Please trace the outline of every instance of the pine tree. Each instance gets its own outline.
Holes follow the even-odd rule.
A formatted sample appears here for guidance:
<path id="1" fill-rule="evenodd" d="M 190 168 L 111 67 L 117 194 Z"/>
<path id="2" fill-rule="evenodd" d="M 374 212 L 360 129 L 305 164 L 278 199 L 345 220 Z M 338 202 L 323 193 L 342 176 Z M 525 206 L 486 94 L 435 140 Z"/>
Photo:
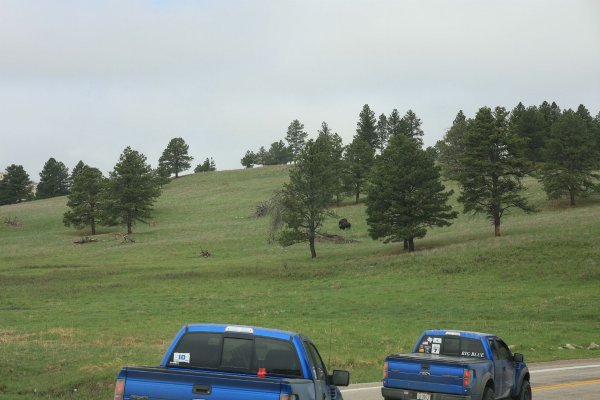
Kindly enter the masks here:
<path id="1" fill-rule="evenodd" d="M 376 121 L 375 114 L 370 108 L 366 103 L 359 115 L 359 120 L 357 123 L 356 136 L 358 137 L 366 143 L 373 149 L 376 149 L 378 144 Z"/>
<path id="2" fill-rule="evenodd" d="M 62 196 L 68 194 L 70 187 L 70 178 L 68 169 L 63 163 L 58 161 L 51 157 L 45 164 L 42 171 L 39 175 L 40 177 L 40 181 L 37 186 L 36 197 L 37 199 L 41 199 Z"/>
<path id="3" fill-rule="evenodd" d="M 388 136 L 388 140 L 392 137 L 396 136 L 402 133 L 401 130 L 401 118 L 399 113 L 397 109 L 393 109 L 393 111 L 392 111 L 387 119 Z"/>
<path id="4" fill-rule="evenodd" d="M 255 153 L 249 150 L 247 150 L 244 156 L 240 161 L 242 165 L 246 168 L 253 168 L 256 163 L 257 165 L 257 157 Z"/>
<path id="5" fill-rule="evenodd" d="M 522 150 L 524 156 L 535 165 L 537 163 L 544 160 L 542 152 L 544 147 L 544 143 L 546 139 L 546 122 L 537 107 L 533 106 L 525 108 L 520 102 L 518 106 L 511 112 L 509 120 L 509 127 L 513 133 L 524 139 L 524 146 Z"/>
<path id="6" fill-rule="evenodd" d="M 342 158 L 344 149 L 343 148 L 343 142 L 341 137 L 337 133 L 333 133 L 326 122 L 322 122 L 321 128 L 318 132 L 318 138 L 322 140 L 328 147 L 329 156 L 328 167 L 334 176 L 333 191 L 336 201 L 337 206 L 340 206 L 342 196 L 344 191 L 343 182 L 344 163 Z"/>
<path id="7" fill-rule="evenodd" d="M 414 251 L 414 239 L 425 237 L 428 228 L 450 226 L 449 220 L 456 218 L 457 214 L 447 202 L 453 191 L 445 192 L 445 187 L 441 184 L 439 167 L 435 166 L 431 155 L 416 142 L 403 135 L 397 135 L 391 139 L 388 146 L 381 155 L 376 159 L 366 202 L 367 206 L 367 223 L 369 227 L 369 235 L 374 239 L 384 239 L 384 243 L 406 241 L 409 251 Z"/>
<path id="8" fill-rule="evenodd" d="M 299 120 L 295 119 L 290 124 L 288 127 L 286 136 L 285 138 L 288 143 L 291 154 L 292 159 L 295 160 L 303 149 L 305 145 L 308 134 L 304 130 L 304 126 Z"/>
<path id="9" fill-rule="evenodd" d="M 70 178 L 70 183 L 74 182 L 74 179 L 77 173 L 79 173 L 83 168 L 87 166 L 81 159 L 72 170 Z"/>
<path id="10" fill-rule="evenodd" d="M 586 120 L 581 115 L 585 113 L 577 113 L 567 109 L 558 120 L 553 124 L 550 136 L 547 141 L 545 151 L 546 162 L 542 171 L 541 181 L 549 198 L 555 199 L 567 194 L 571 206 L 575 206 L 577 197 L 582 197 L 587 195 L 598 187 L 600 176 L 595 170 L 598 165 L 599 153 L 594 145 L 594 137 Z"/>
<path id="11" fill-rule="evenodd" d="M 381 114 L 379 117 L 376 128 L 377 134 L 377 146 L 379 151 L 383 153 L 383 151 L 387 145 L 389 138 L 389 133 L 388 122 L 387 118 L 385 114 Z"/>
<path id="12" fill-rule="evenodd" d="M 280 215 L 285 227 L 279 237 L 279 242 L 283 245 L 289 245 L 302 242 L 308 242 L 312 259 L 317 256 L 315 245 L 316 236 L 326 217 L 332 214 L 328 210 L 333 196 L 335 181 L 335 177 L 327 164 L 331 154 L 329 145 L 322 137 L 315 140 L 309 140 L 297 159 L 296 163 L 290 172 L 290 182 L 285 184 L 280 196 Z"/>
<path id="13" fill-rule="evenodd" d="M 598 153 L 600 154 L 600 110 L 594 119 L 594 128 L 593 132 L 596 142 L 596 148 Z M 600 169 L 600 157 L 598 160 L 598 167 L 596 168 Z"/>
<path id="14" fill-rule="evenodd" d="M 343 176 L 344 182 L 344 186 L 347 192 L 355 197 L 355 203 L 358 204 L 360 194 L 366 191 L 367 182 L 374 159 L 374 149 L 359 136 L 355 136 L 353 141 L 346 147 L 344 154 L 344 172 Z"/>
<path id="15" fill-rule="evenodd" d="M 464 212 L 482 213 L 492 221 L 495 231 L 495 236 L 500 236 L 501 219 L 510 208 L 517 208 L 530 213 L 533 209 L 521 194 L 524 189 L 521 180 L 527 172 L 526 163 L 519 155 L 517 150 L 523 146 L 522 140 L 508 129 L 508 114 L 504 108 L 496 107 L 494 111 L 487 107 L 482 107 L 478 112 L 474 120 L 469 124 L 465 137 L 465 151 L 461 161 L 458 179 L 461 189 L 461 194 L 458 200 L 464 205 Z"/>
<path id="16" fill-rule="evenodd" d="M 160 185 L 153 170 L 147 162 L 144 155 L 127 147 L 121 155 L 110 176 L 103 193 L 103 221 L 108 224 L 119 224 L 127 226 L 127 233 L 132 234 L 132 228 L 136 221 L 144 223 L 150 218 L 153 210 L 153 204 L 160 195 Z"/>
<path id="17" fill-rule="evenodd" d="M 191 161 L 194 159 L 188 153 L 189 147 L 182 138 L 173 138 L 169 143 L 167 147 L 163 152 L 159 160 L 159 166 L 171 174 L 175 174 L 175 178 L 178 178 L 178 174 L 191 168 Z"/>
<path id="18" fill-rule="evenodd" d="M 84 166 L 77 171 L 74 177 L 71 193 L 67 197 L 67 206 L 71 209 L 63 215 L 63 222 L 65 226 L 73 226 L 78 229 L 82 229 L 87 226 L 90 227 L 92 236 L 96 234 L 96 227 L 100 219 L 101 193 L 105 183 L 105 179 L 99 169 L 87 166 Z"/>
<path id="19" fill-rule="evenodd" d="M 280 141 L 272 143 L 268 151 L 263 155 L 262 160 L 262 165 L 285 165 L 293 160 L 292 150 L 281 140 Z"/>
<path id="20" fill-rule="evenodd" d="M 538 111 L 542 118 L 543 122 L 542 135 L 544 138 L 548 138 L 551 134 L 552 125 L 560 118 L 561 114 L 561 110 L 559 106 L 555 102 L 549 103 L 545 101 L 538 107 Z"/>
<path id="21" fill-rule="evenodd" d="M 29 176 L 21 165 L 12 164 L 6 168 L 5 173 L 0 183 L 0 205 L 9 204 L 21 203 L 22 201 L 31 200 L 33 196 L 32 182 L 29 178 Z"/>
<path id="22" fill-rule="evenodd" d="M 465 138 L 468 122 L 462 110 L 459 110 L 453 122 L 452 126 L 446 133 L 443 139 L 435 144 L 439 155 L 438 160 L 442 169 L 442 175 L 448 179 L 457 180 L 461 170 L 461 159 L 465 151 Z"/>
<path id="23" fill-rule="evenodd" d="M 211 172 L 216 170 L 216 165 L 214 161 L 211 156 L 211 158 L 206 158 L 203 163 L 198 165 L 194 170 L 195 173 L 204 172 Z"/>
<path id="24" fill-rule="evenodd" d="M 421 121 L 410 108 L 400 121 L 399 131 L 406 136 L 416 141 L 419 145 L 423 145 L 422 137 L 424 133 L 421 127 Z"/>
<path id="25" fill-rule="evenodd" d="M 256 164 L 262 165 L 266 165 L 265 162 L 265 161 L 268 157 L 267 151 L 266 150 L 264 146 L 261 146 L 257 152 L 256 155 Z"/>

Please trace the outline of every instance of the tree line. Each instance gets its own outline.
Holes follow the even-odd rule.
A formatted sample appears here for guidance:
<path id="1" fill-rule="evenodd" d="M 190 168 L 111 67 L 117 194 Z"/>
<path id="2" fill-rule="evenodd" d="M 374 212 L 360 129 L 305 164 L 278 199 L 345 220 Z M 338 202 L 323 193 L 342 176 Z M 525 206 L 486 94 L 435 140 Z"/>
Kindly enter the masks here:
<path id="1" fill-rule="evenodd" d="M 21 165 L 13 164 L 7 167 L 4 173 L 0 177 L 0 205 L 19 203 L 25 201 L 68 195 L 71 191 L 74 184 L 74 177 L 85 164 L 81 161 L 74 167 L 71 175 L 66 165 L 52 157 L 45 163 L 40 175 L 39 184 L 35 184 Z M 180 173 L 190 169 L 193 158 L 188 155 L 189 147 L 182 138 L 174 138 L 169 143 L 159 159 L 158 166 L 155 172 L 166 182 L 174 174 L 176 179 Z M 203 163 L 197 165 L 194 170 L 195 173 L 202 172 L 216 171 L 216 164 L 212 157 L 207 157 Z"/>
<path id="2" fill-rule="evenodd" d="M 154 202 L 160 195 L 162 186 L 169 182 L 171 176 L 178 177 L 180 173 L 189 169 L 194 158 L 188 155 L 189 147 L 182 138 L 174 138 L 169 143 L 159 159 L 158 167 L 154 169 L 148 164 L 145 155 L 128 147 L 124 150 L 114 168 L 106 177 L 98 168 L 89 166 L 80 160 L 71 173 L 63 163 L 51 158 L 45 164 L 40 176 L 40 181 L 34 196 L 32 182 L 22 166 L 14 164 L 8 167 L 0 182 L 0 205 L 18 203 L 23 201 L 67 195 L 67 205 L 69 209 L 64 215 L 63 222 L 66 226 L 72 226 L 78 229 L 89 228 L 92 235 L 96 235 L 96 226 L 101 225 L 110 226 L 121 225 L 126 226 L 128 234 L 132 234 L 132 229 L 136 222 L 146 222 L 151 216 Z M 214 160 L 208 158 L 195 168 L 195 172 L 214 171 L 216 167 Z"/>
<path id="3" fill-rule="evenodd" d="M 511 208 L 530 212 L 535 211 L 526 198 L 523 177 L 532 176 L 540 180 L 549 198 L 567 197 L 574 207 L 578 198 L 600 191 L 600 113 L 594 118 L 582 104 L 575 110 L 563 110 L 555 103 L 544 102 L 539 106 L 526 107 L 520 103 L 513 109 L 481 107 L 473 118 L 468 118 L 460 110 L 451 127 L 434 147 L 423 149 L 421 121 L 411 109 L 401 116 L 396 108 L 388 115 L 382 114 L 377 118 L 367 103 L 360 111 L 355 134 L 351 142 L 344 147 L 341 137 L 323 121 L 315 139 L 309 139 L 303 124 L 296 120 L 290 123 L 284 140 L 273 143 L 269 151 L 247 152 L 241 163 L 249 168 L 256 164 L 292 164 L 289 181 L 272 199 L 272 222 L 280 244 L 308 242 L 312 257 L 316 257 L 315 240 L 326 217 L 333 215 L 332 207 L 350 195 L 357 204 L 361 195 L 366 194 L 366 211 L 370 237 L 388 242 L 402 242 L 407 251 L 414 251 L 414 241 L 425 236 L 428 228 L 448 226 L 458 214 L 447 203 L 453 191 L 446 191 L 440 177 L 456 181 L 460 190 L 458 198 L 464 213 L 481 213 L 493 223 L 495 236 L 500 236 L 501 219 Z M 64 214 L 63 224 L 80 229 L 88 226 L 95 235 L 97 225 L 125 225 L 129 234 L 136 221 L 146 222 L 151 216 L 152 206 L 171 177 L 191 168 L 192 157 L 188 155 L 189 147 L 182 138 L 173 138 L 163 153 L 155 170 L 150 167 L 144 155 L 127 147 L 108 176 L 80 161 L 70 174 L 64 164 L 52 158 L 46 163 L 40 177 L 36 198 L 44 198 L 68 194 L 68 211 Z M 21 165 L 10 165 L 0 182 L 0 204 L 18 203 L 33 198 L 30 179 Z M 208 158 L 195 168 L 195 172 L 216 170 L 214 160 Z"/>
<path id="4" fill-rule="evenodd" d="M 467 118 L 461 110 L 444 137 L 432 148 L 423 149 L 421 121 L 410 109 L 402 118 L 396 109 L 388 116 L 381 114 L 378 119 L 367 104 L 360 113 L 355 135 L 349 145 L 343 146 L 338 134 L 333 134 L 324 121 L 316 139 L 305 140 L 307 136 L 296 119 L 287 130 L 288 151 L 294 164 L 290 171 L 290 180 L 273 198 L 272 218 L 279 242 L 284 245 L 308 241 L 311 257 L 316 257 L 315 240 L 326 217 L 333 215 L 332 204 L 339 205 L 341 196 L 352 195 L 357 203 L 361 193 L 366 193 L 366 211 L 370 237 L 388 242 L 402 242 L 408 251 L 414 251 L 414 240 L 424 237 L 428 228 L 448 226 L 457 215 L 447 203 L 453 192 L 445 190 L 441 177 L 456 181 L 460 189 L 458 200 L 462 205 L 464 213 L 484 214 L 494 226 L 494 234 L 499 237 L 502 217 L 511 209 L 519 209 L 525 212 L 535 211 L 526 198 L 522 179 L 528 175 L 540 179 L 550 200 L 566 196 L 574 207 L 576 198 L 600 191 L 600 112 L 594 119 L 582 104 L 575 110 L 562 110 L 554 103 L 543 102 L 540 106 L 525 107 L 520 103 L 510 112 L 502 107 L 481 107 L 473 118 Z"/>

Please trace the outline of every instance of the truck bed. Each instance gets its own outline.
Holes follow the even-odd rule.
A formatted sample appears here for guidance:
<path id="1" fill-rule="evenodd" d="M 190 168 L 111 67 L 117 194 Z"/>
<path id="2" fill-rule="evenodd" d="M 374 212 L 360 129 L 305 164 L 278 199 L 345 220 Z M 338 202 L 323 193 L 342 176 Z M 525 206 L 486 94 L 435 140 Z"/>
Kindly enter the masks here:
<path id="1" fill-rule="evenodd" d="M 384 386 L 390 388 L 400 388 L 417 392 L 428 392 L 443 393 L 455 395 L 465 395 L 470 391 L 463 386 L 463 375 L 465 370 L 481 370 L 488 360 L 475 358 L 437 355 L 417 353 L 390 355 L 386 360 L 388 364 L 388 375 L 384 380 Z M 477 369 L 477 365 L 483 366 Z"/>
<path id="2" fill-rule="evenodd" d="M 291 390 L 291 385 L 308 384 L 312 385 L 311 381 L 299 379 L 275 378 L 261 378 L 247 375 L 217 372 L 196 371 L 187 369 L 180 369 L 157 367 L 128 367 L 123 370 L 126 375 L 125 400 L 143 399 L 152 400 L 173 400 L 199 398 L 210 395 L 210 400 L 239 400 L 240 388 L 244 388 L 244 399 L 251 400 L 280 400 L 280 393 Z"/>

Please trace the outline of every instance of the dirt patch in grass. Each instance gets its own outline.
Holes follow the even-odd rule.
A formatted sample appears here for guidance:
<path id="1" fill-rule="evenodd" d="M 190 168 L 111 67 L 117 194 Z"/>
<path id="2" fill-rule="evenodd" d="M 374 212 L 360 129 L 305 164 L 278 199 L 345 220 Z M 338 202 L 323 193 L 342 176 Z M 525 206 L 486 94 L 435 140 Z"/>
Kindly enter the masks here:
<path id="1" fill-rule="evenodd" d="M 341 244 L 358 243 L 358 241 L 357 240 L 349 239 L 343 237 L 335 234 L 331 234 L 323 233 L 324 234 L 320 234 L 316 237 L 317 242 L 328 243 Z"/>
<path id="2" fill-rule="evenodd" d="M 4 330 L 0 329 L 0 344 L 9 344 L 26 342 L 31 335 L 29 334 L 18 334 L 13 330 Z"/>

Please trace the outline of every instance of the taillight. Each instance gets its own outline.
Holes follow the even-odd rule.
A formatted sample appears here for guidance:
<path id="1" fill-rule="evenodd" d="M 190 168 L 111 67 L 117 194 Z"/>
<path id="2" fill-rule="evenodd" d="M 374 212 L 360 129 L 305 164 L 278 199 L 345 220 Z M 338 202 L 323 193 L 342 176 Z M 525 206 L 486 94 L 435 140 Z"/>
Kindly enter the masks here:
<path id="1" fill-rule="evenodd" d="M 117 379 L 116 383 L 115 388 L 114 400 L 123 400 L 124 391 L 125 383 L 125 379 Z"/>
<path id="2" fill-rule="evenodd" d="M 470 386 L 473 380 L 473 371 L 465 369 L 463 371 L 463 386 Z"/>
<path id="3" fill-rule="evenodd" d="M 388 362 L 384 362 L 383 373 L 384 380 L 386 378 L 388 378 Z"/>
<path id="4" fill-rule="evenodd" d="M 297 400 L 297 396 L 294 394 L 280 394 L 280 399 L 278 400 Z"/>

